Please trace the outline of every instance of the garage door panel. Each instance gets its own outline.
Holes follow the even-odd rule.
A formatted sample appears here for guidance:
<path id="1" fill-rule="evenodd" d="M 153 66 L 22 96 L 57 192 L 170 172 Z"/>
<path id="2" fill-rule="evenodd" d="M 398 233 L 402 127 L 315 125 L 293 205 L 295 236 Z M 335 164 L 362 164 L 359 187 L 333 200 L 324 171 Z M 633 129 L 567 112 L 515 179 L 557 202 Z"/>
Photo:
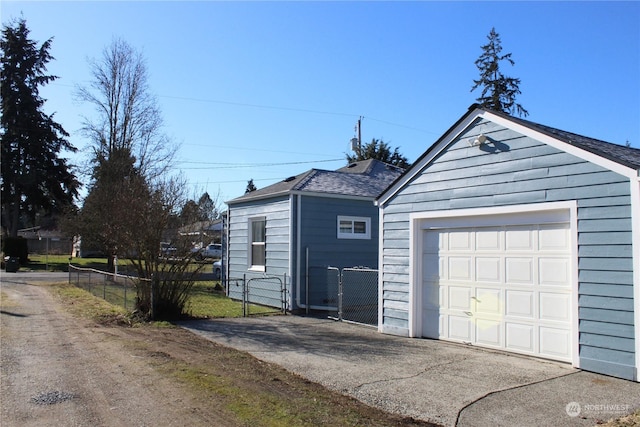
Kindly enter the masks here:
<path id="1" fill-rule="evenodd" d="M 505 348 L 520 352 L 533 353 L 535 352 L 535 329 L 533 325 L 515 323 L 507 322 L 505 325 L 506 339 Z"/>
<path id="2" fill-rule="evenodd" d="M 424 254 L 422 259 L 423 271 L 423 280 L 428 281 L 436 281 L 441 278 L 440 276 L 442 269 L 440 264 L 443 259 L 433 254 Z"/>
<path id="3" fill-rule="evenodd" d="M 476 312 L 482 315 L 491 315 L 497 317 L 503 316 L 503 301 L 501 289 L 481 288 L 476 288 L 476 296 L 474 300 L 476 304 Z"/>
<path id="4" fill-rule="evenodd" d="M 442 241 L 443 234 L 435 231 L 427 233 L 423 241 L 423 253 L 427 254 L 437 254 L 441 248 L 443 250 Z"/>
<path id="5" fill-rule="evenodd" d="M 476 281 L 487 282 L 492 282 L 497 283 L 501 282 L 501 258 L 497 257 L 476 257 Z"/>
<path id="6" fill-rule="evenodd" d="M 472 266 L 472 258 L 468 256 L 462 257 L 453 257 L 449 257 L 448 267 L 449 269 L 448 276 L 449 280 L 461 280 L 472 281 L 471 271 L 472 272 L 471 264 Z"/>
<path id="7" fill-rule="evenodd" d="M 568 224 L 554 224 L 552 225 L 545 225 L 540 227 L 539 234 L 539 244 L 538 249 L 541 251 L 569 251 L 571 245 L 570 232 Z"/>
<path id="8" fill-rule="evenodd" d="M 448 250 L 452 251 L 459 250 L 464 250 L 468 251 L 472 249 L 471 234 L 469 230 L 456 230 L 448 233 Z"/>
<path id="9" fill-rule="evenodd" d="M 571 356 L 570 351 L 570 332 L 565 329 L 559 329 L 547 327 L 540 327 L 539 331 L 540 341 L 540 354 L 549 357 L 569 361 Z"/>
<path id="10" fill-rule="evenodd" d="M 467 342 L 472 342 L 472 332 L 473 328 L 472 319 L 468 316 L 459 316 L 449 315 L 448 318 L 448 338 L 456 340 L 461 340 Z"/>
<path id="11" fill-rule="evenodd" d="M 482 319 L 477 319 L 475 322 L 475 326 L 476 342 L 483 345 L 495 347 L 502 347 L 502 322 L 496 320 Z"/>
<path id="12" fill-rule="evenodd" d="M 531 257 L 519 257 L 517 258 L 509 257 L 505 259 L 506 282 L 510 284 L 527 285 L 534 285 L 534 259 Z"/>
<path id="13" fill-rule="evenodd" d="M 505 241 L 505 249 L 508 251 L 529 251 L 533 250 L 534 246 L 533 232 L 527 227 L 508 227 L 505 232 L 506 236 Z"/>
<path id="14" fill-rule="evenodd" d="M 458 341 L 520 353 L 540 356 L 565 361 L 571 361 L 572 335 L 571 232 L 569 224 L 557 224 L 533 225 L 518 225 L 490 226 L 432 230 L 425 230 L 425 240 L 429 240 L 423 258 L 423 266 L 430 269 L 437 268 L 439 273 L 423 276 L 434 280 L 424 280 L 423 335 Z M 438 250 L 433 251 L 437 240 Z"/>
<path id="15" fill-rule="evenodd" d="M 505 302 L 506 308 L 504 313 L 508 316 L 514 316 L 521 317 L 533 320 L 535 316 L 534 305 L 534 291 L 527 291 L 505 290 Z"/>
<path id="16" fill-rule="evenodd" d="M 443 301 L 441 300 L 440 295 L 442 291 L 440 287 L 437 282 L 424 282 L 429 284 L 423 287 L 423 307 L 426 309 L 434 309 L 438 310 L 442 305 Z"/>
<path id="17" fill-rule="evenodd" d="M 570 270 L 569 259 L 565 257 L 557 257 L 553 258 L 539 258 L 539 279 L 540 285 L 553 286 L 563 288 L 569 288 L 569 282 Z"/>
<path id="18" fill-rule="evenodd" d="M 476 250 L 481 251 L 500 251 L 502 248 L 502 243 L 501 232 L 498 230 L 484 230 L 476 232 Z"/>
<path id="19" fill-rule="evenodd" d="M 566 323 L 570 321 L 571 311 L 570 294 L 564 294 L 541 292 L 539 295 L 539 302 L 540 312 L 539 316 L 540 320 L 562 322 Z"/>
<path id="20" fill-rule="evenodd" d="M 448 294 L 448 307 L 445 303 L 444 307 L 447 307 L 452 310 L 456 310 L 471 311 L 472 296 L 473 296 L 471 288 L 467 287 L 450 286 Z"/>
<path id="21" fill-rule="evenodd" d="M 426 309 L 423 311 L 422 326 L 422 334 L 424 337 L 436 339 L 441 338 L 440 332 L 443 328 L 442 320 L 444 316 L 441 316 L 439 309 L 432 310 L 430 309 Z"/>

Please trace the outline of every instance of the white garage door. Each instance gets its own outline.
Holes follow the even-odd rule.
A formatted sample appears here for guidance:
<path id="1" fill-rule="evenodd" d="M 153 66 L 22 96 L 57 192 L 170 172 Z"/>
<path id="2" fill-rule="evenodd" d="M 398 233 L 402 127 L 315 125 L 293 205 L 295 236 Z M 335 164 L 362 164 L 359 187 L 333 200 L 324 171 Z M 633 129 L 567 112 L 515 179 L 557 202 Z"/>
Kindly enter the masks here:
<path id="1" fill-rule="evenodd" d="M 570 362 L 572 352 L 571 343 L 571 240 L 569 224 L 559 224 L 499 226 L 424 230 L 422 274 L 423 280 L 422 330 L 425 337 L 450 340 Z"/>

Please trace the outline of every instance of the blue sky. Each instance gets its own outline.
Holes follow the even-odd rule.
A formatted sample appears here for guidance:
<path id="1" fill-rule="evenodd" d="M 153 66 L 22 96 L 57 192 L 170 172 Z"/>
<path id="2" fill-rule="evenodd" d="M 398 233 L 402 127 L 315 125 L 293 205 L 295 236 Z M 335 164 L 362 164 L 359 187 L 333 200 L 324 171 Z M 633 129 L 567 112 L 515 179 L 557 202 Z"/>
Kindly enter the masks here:
<path id="1" fill-rule="evenodd" d="M 74 100 L 74 86 L 90 81 L 88 58 L 98 58 L 115 37 L 122 38 L 144 53 L 150 76 L 150 87 L 163 113 L 166 133 L 180 146 L 175 170 L 184 174 L 192 197 L 197 198 L 205 191 L 222 202 L 242 195 L 250 178 L 260 188 L 312 168 L 332 170 L 344 166 L 356 122 L 362 115 L 362 140 L 383 139 L 413 161 L 466 112 L 480 92 L 469 92 L 478 73 L 474 64 L 492 26 L 500 33 L 504 53 L 512 52 L 516 65 L 503 65 L 503 74 L 521 79 L 519 102 L 529 111 L 529 120 L 599 139 L 640 148 L 640 2 L 242 2 L 94 1 L 44 2 L 3 0 L 0 4 L 2 24 L 22 15 L 38 43 L 54 36 L 48 72 L 61 78 L 42 90 L 46 108 L 71 134 L 70 141 L 81 151 L 71 159 L 78 164 L 88 156 L 88 143 L 79 133 L 81 118 L 91 108 Z"/>

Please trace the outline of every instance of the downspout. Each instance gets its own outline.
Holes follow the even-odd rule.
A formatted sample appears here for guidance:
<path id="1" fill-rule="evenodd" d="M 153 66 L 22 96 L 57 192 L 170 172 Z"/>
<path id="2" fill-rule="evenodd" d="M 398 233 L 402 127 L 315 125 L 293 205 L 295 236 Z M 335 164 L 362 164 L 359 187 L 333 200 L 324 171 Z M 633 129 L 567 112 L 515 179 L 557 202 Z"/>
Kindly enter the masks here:
<path id="1" fill-rule="evenodd" d="M 301 211 L 302 205 L 301 201 L 302 199 L 300 193 L 297 196 L 296 216 L 297 220 L 296 229 L 296 252 L 297 256 L 296 260 L 297 264 L 296 269 L 296 306 L 300 308 L 306 307 L 306 305 L 301 304 L 300 297 L 301 287 L 300 285 L 302 277 L 301 272 L 301 256 L 302 258 L 301 249 L 301 217 L 302 219 Z"/>
<path id="2" fill-rule="evenodd" d="M 292 193 L 289 197 L 290 208 L 289 209 L 289 248 L 289 277 L 291 278 L 295 277 L 292 274 L 294 268 L 294 260 L 292 255 L 294 254 L 293 248 L 294 248 L 294 211 L 295 204 L 294 200 L 294 196 Z M 293 307 L 293 303 L 292 299 L 293 297 L 290 292 L 289 297 L 289 307 L 292 308 Z M 299 258 L 299 253 L 296 248 L 295 257 L 297 263 Z M 286 281 L 285 283 L 285 291 L 286 289 Z"/>
<path id="3" fill-rule="evenodd" d="M 383 308 L 384 304 L 384 291 L 383 286 L 384 282 L 383 277 L 384 266 L 383 261 L 384 259 L 383 254 L 384 246 L 383 248 L 384 236 L 384 206 L 374 203 L 379 206 L 378 231 L 378 332 L 383 333 L 384 331 L 384 312 Z"/>
<path id="4" fill-rule="evenodd" d="M 640 383 L 640 304 L 637 302 L 640 301 L 640 170 L 637 171 L 638 177 L 630 179 L 631 207 L 632 228 L 633 272 L 633 288 L 635 345 L 635 367 L 634 380 Z"/>

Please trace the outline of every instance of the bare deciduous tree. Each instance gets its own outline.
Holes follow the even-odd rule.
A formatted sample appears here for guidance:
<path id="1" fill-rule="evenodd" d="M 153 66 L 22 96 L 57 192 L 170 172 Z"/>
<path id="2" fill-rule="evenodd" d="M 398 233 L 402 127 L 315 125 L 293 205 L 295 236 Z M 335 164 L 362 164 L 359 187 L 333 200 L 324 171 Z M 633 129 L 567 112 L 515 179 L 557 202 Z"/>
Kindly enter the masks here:
<path id="1" fill-rule="evenodd" d="M 90 65 L 93 78 L 89 86 L 85 86 L 77 88 L 77 96 L 80 100 L 94 105 L 96 114 L 92 117 L 84 117 L 83 130 L 85 134 L 93 143 L 95 156 L 101 155 L 106 159 L 115 149 L 127 149 L 134 157 L 136 167 L 143 176 L 151 181 L 163 175 L 169 169 L 178 147 L 163 133 L 163 120 L 155 98 L 150 92 L 148 84 L 148 73 L 143 55 L 121 39 L 116 39 L 104 50 L 101 60 L 91 60 Z"/>

